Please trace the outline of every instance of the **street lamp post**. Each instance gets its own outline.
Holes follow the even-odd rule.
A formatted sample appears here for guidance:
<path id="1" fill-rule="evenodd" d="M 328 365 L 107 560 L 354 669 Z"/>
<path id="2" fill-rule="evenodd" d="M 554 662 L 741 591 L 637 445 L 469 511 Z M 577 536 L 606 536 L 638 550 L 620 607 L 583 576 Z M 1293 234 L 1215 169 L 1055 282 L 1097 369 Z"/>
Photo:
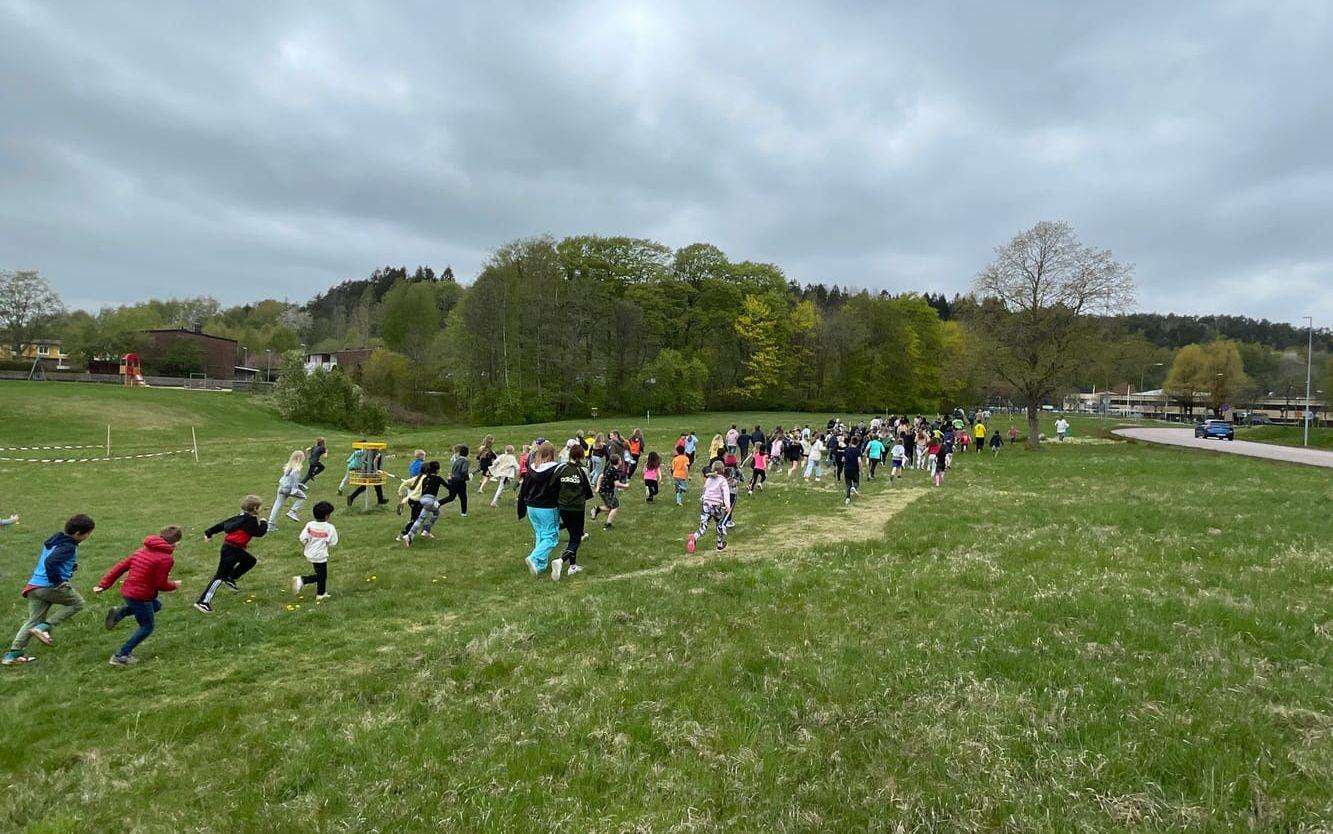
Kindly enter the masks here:
<path id="1" fill-rule="evenodd" d="M 1309 444 L 1310 413 L 1311 405 L 1311 384 L 1313 316 L 1306 316 L 1308 323 L 1307 370 L 1306 391 L 1306 404 L 1304 418 L 1303 446 L 1308 448 Z"/>
<path id="2" fill-rule="evenodd" d="M 1144 383 L 1147 368 L 1152 367 L 1160 367 L 1165 365 L 1161 362 L 1157 362 L 1146 365 L 1141 369 L 1140 386 L 1140 395 L 1142 396 L 1144 387 Z"/>
<path id="3" fill-rule="evenodd" d="M 266 357 L 266 382 L 271 382 L 271 349 L 265 349 Z"/>
<path id="4" fill-rule="evenodd" d="M 243 354 L 243 358 L 242 367 L 248 368 L 248 347 L 242 345 Z"/>

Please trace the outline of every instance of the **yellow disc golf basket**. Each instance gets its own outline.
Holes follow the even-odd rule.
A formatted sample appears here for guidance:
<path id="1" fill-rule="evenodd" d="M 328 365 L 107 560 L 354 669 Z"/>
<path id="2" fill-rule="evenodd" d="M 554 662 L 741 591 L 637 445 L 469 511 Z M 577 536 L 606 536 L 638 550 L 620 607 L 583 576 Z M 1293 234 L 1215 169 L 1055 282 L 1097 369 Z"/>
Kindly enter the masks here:
<path id="1" fill-rule="evenodd" d="M 360 450 L 364 452 L 360 466 L 349 473 L 348 483 L 353 487 L 382 487 L 386 482 L 386 474 L 376 465 L 381 453 L 387 448 L 387 444 L 379 442 L 354 442 L 352 446 L 354 450 Z M 366 508 L 369 508 L 369 491 L 365 493 Z"/>

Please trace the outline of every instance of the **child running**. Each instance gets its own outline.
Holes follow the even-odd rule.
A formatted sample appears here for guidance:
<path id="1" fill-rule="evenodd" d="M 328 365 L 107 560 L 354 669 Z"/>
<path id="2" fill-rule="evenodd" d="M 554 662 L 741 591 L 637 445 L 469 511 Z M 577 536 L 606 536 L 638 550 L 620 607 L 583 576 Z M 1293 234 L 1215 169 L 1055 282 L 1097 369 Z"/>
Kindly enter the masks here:
<path id="1" fill-rule="evenodd" d="M 301 482 L 306 485 L 316 476 L 325 470 L 325 466 L 322 462 L 322 458 L 327 453 L 326 439 L 320 435 L 310 449 L 308 456 L 308 469 Z"/>
<path id="2" fill-rule="evenodd" d="M 69 582 L 77 568 L 77 547 L 93 533 L 95 524 L 92 518 L 83 514 L 76 514 L 66 521 L 62 532 L 55 533 L 45 541 L 33 573 L 22 593 L 28 602 L 29 616 L 19 629 L 10 648 L 0 659 L 0 666 L 31 662 L 36 659 L 26 654 L 26 647 L 33 636 L 48 647 L 54 644 L 52 630 L 84 608 L 84 600 Z"/>
<path id="3" fill-rule="evenodd" d="M 287 498 L 295 498 L 286 516 L 294 522 L 301 522 L 297 514 L 307 498 L 306 486 L 300 479 L 300 473 L 305 461 L 305 452 L 299 449 L 292 452 L 280 478 L 276 496 L 268 521 L 269 530 L 277 531 L 277 519 Z"/>
<path id="4" fill-rule="evenodd" d="M 493 479 L 492 470 L 493 465 L 498 456 L 493 449 L 494 439 L 493 435 L 488 434 L 483 440 L 482 446 L 479 450 L 476 457 L 478 466 L 478 472 L 481 476 L 479 488 L 479 494 L 484 493 L 489 481 Z"/>
<path id="5" fill-rule="evenodd" d="M 171 579 L 169 575 L 174 564 L 173 551 L 182 538 L 181 527 L 169 526 L 162 529 L 158 535 L 146 537 L 141 548 L 112 567 L 94 587 L 93 592 L 99 594 L 112 587 L 121 575 L 128 573 L 121 586 L 121 594 L 125 604 L 108 610 L 104 620 L 105 629 L 112 630 L 124 617 L 133 616 L 138 626 L 131 636 L 111 657 L 109 663 L 113 666 L 129 666 L 139 661 L 132 653 L 155 629 L 155 614 L 161 610 L 163 604 L 157 599 L 159 592 L 171 592 L 179 589 L 182 583 Z"/>
<path id="6" fill-rule="evenodd" d="M 498 483 L 493 499 L 490 503 L 491 508 L 497 507 L 499 499 L 504 489 L 518 477 L 519 465 L 513 445 L 507 445 L 503 454 L 499 455 L 491 465 L 490 476 Z"/>
<path id="7" fill-rule="evenodd" d="M 945 442 L 941 439 L 934 439 L 928 450 L 933 462 L 933 479 L 936 487 L 940 487 L 948 464 L 949 453 Z"/>
<path id="8" fill-rule="evenodd" d="M 726 549 L 727 522 L 730 516 L 732 507 L 730 489 L 723 465 L 715 462 L 706 478 L 702 497 L 699 528 L 688 535 L 686 545 L 687 552 L 695 553 L 697 539 L 706 534 L 709 524 L 714 524 L 716 533 L 716 550 L 720 553 Z"/>
<path id="9" fill-rule="evenodd" d="M 891 482 L 902 476 L 905 463 L 908 458 L 908 453 L 901 439 L 894 442 L 894 445 L 890 451 L 891 461 L 890 482 Z"/>
<path id="10" fill-rule="evenodd" d="M 683 497 L 688 488 L 690 460 L 685 453 L 685 448 L 682 444 L 676 446 L 676 453 L 672 461 L 672 474 L 675 492 L 675 502 L 677 506 L 683 506 Z"/>
<path id="11" fill-rule="evenodd" d="M 316 584 L 316 602 L 322 601 L 331 596 L 327 590 L 327 565 L 329 554 L 329 548 L 337 545 L 339 541 L 338 533 L 334 525 L 328 521 L 334 510 L 333 505 L 326 501 L 320 501 L 313 508 L 314 520 L 306 524 L 299 535 L 299 540 L 304 546 L 304 556 L 312 565 L 314 574 L 293 577 L 292 588 L 294 594 L 300 594 L 304 586 L 310 584 Z"/>
<path id="12" fill-rule="evenodd" d="M 853 435 L 843 448 L 843 462 L 842 466 L 845 483 L 845 505 L 850 503 L 851 497 L 859 495 L 860 477 L 860 466 L 862 453 L 861 440 L 858 435 Z"/>
<path id="13" fill-rule="evenodd" d="M 603 505 L 607 510 L 607 517 L 603 527 L 603 531 L 611 531 L 620 504 L 616 490 L 628 488 L 629 485 L 621 468 L 623 462 L 619 454 L 613 454 L 602 474 L 598 484 L 598 497 L 601 503 L 593 508 L 592 516 L 595 521 Z"/>
<path id="14" fill-rule="evenodd" d="M 647 455 L 643 472 L 643 477 L 645 485 L 647 503 L 652 503 L 659 492 L 659 488 L 661 473 L 661 459 L 657 451 L 651 451 Z"/>
<path id="15" fill-rule="evenodd" d="M 345 469 L 345 473 L 337 489 L 337 493 L 340 497 L 348 485 L 351 473 L 361 468 L 365 457 L 365 450 L 361 449 L 354 449 L 349 455 L 346 461 Z"/>
<path id="16" fill-rule="evenodd" d="M 869 464 L 868 480 L 874 480 L 876 472 L 878 466 L 884 458 L 885 448 L 884 443 L 875 435 L 866 445 L 865 449 Z"/>
<path id="17" fill-rule="evenodd" d="M 205 540 L 210 541 L 216 534 L 225 532 L 217 570 L 194 606 L 201 613 L 213 613 L 211 602 L 220 585 L 225 585 L 234 591 L 239 591 L 237 580 L 254 567 L 257 561 L 248 551 L 248 545 L 253 538 L 263 537 L 268 531 L 267 520 L 257 518 L 263 502 L 257 495 L 247 495 L 240 504 L 240 513 L 214 525 L 203 532 Z"/>
<path id="18" fill-rule="evenodd" d="M 735 454 L 727 453 L 723 463 L 723 471 L 727 481 L 730 504 L 725 519 L 726 528 L 731 528 L 736 526 L 734 514 L 738 501 L 740 487 L 744 482 L 744 476 Z"/>
<path id="19" fill-rule="evenodd" d="M 748 495 L 753 495 L 757 485 L 762 492 L 765 483 L 768 457 L 763 443 L 759 443 L 754 446 L 754 450 L 750 457 L 750 461 L 752 468 L 752 475 L 748 491 Z"/>
<path id="20" fill-rule="evenodd" d="M 464 445 L 454 446 L 454 456 L 451 461 L 449 477 L 445 484 L 449 494 L 439 502 L 441 506 L 457 499 L 460 505 L 461 517 L 467 518 L 467 482 L 469 478 L 469 470 L 468 447 Z"/>
<path id="21" fill-rule="evenodd" d="M 558 465 L 552 477 L 558 482 L 557 506 L 559 517 L 559 526 L 565 528 L 570 536 L 562 555 L 551 563 L 551 579 L 557 582 L 566 566 L 569 574 L 579 573 L 582 569 L 577 563 L 577 555 L 580 544 L 585 538 L 586 502 L 593 497 L 593 491 L 584 464 L 584 449 L 580 444 L 570 448 L 568 462 Z"/>
<path id="22" fill-rule="evenodd" d="M 417 535 L 433 539 L 432 526 L 438 520 L 442 503 L 438 498 L 439 489 L 447 483 L 439 476 L 440 466 L 439 461 L 429 461 L 416 489 L 418 493 L 418 508 L 413 518 L 404 528 L 396 539 L 409 547 Z"/>

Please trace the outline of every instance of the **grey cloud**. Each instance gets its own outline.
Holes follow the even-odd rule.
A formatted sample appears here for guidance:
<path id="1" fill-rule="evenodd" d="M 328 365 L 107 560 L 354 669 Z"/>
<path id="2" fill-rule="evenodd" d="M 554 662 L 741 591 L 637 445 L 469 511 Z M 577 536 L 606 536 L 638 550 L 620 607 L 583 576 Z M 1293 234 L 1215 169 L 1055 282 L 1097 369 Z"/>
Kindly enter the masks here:
<path id="1" fill-rule="evenodd" d="M 1323 230 L 1333 199 L 1333 104 L 1318 91 L 1333 62 L 1333 16 L 1319 3 L 931 4 L 518 4 L 489 7 L 419 3 L 111 4 L 0 2 L 0 267 L 39 267 L 71 303 L 86 305 L 202 291 L 232 303 L 270 295 L 298 300 L 385 263 L 451 265 L 467 281 L 493 248 L 512 238 L 545 232 L 640 235 L 678 246 L 702 239 L 737 258 L 776 261 L 794 279 L 900 290 L 964 291 L 995 245 L 1041 218 L 1067 219 L 1088 240 L 1137 265 L 1141 308 L 1333 320 L 1333 242 Z"/>

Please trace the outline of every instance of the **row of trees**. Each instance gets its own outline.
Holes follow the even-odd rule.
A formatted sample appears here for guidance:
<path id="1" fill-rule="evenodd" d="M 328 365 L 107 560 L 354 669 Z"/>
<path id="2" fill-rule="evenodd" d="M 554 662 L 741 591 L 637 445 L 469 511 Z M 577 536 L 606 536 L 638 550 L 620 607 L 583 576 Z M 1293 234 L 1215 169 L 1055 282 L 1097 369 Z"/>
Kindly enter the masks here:
<path id="1" fill-rule="evenodd" d="M 497 250 L 469 287 L 457 284 L 450 269 L 386 267 L 361 280 L 345 281 L 304 304 L 272 300 L 226 308 L 209 298 L 179 299 L 68 313 L 35 273 L 7 273 L 0 277 L 0 324 L 12 342 L 40 332 L 61 338 L 75 362 L 141 349 L 147 328 L 202 326 L 206 332 L 234 338 L 251 353 L 378 347 L 357 377 L 367 393 L 412 409 L 493 423 L 546 419 L 602 412 L 682 412 L 702 409 L 786 407 L 835 412 L 931 412 L 990 401 L 1037 407 L 1070 390 L 1160 386 L 1171 368 L 1173 389 L 1234 401 L 1242 390 L 1281 390 L 1291 384 L 1297 356 L 1282 342 L 1296 331 L 1262 321 L 1250 329 L 1271 343 L 1227 342 L 1239 357 L 1237 370 L 1215 357 L 1217 338 L 1197 346 L 1162 344 L 1176 335 L 1244 330 L 1240 317 L 1202 319 L 1125 314 L 1134 297 L 1130 270 L 1106 251 L 1083 245 L 1065 223 L 1040 223 L 1001 246 L 968 295 L 892 294 L 795 283 L 773 264 L 731 261 L 719 248 L 701 242 L 674 251 L 656 242 L 624 237 L 540 237 L 515 241 Z M 5 319 L 6 285 L 12 275 L 24 276 L 13 293 L 30 299 L 21 317 Z M 163 357 L 184 373 L 190 356 Z M 1333 334 L 1320 331 L 1320 344 L 1333 342 Z M 1202 320 L 1223 326 L 1199 329 Z"/>

